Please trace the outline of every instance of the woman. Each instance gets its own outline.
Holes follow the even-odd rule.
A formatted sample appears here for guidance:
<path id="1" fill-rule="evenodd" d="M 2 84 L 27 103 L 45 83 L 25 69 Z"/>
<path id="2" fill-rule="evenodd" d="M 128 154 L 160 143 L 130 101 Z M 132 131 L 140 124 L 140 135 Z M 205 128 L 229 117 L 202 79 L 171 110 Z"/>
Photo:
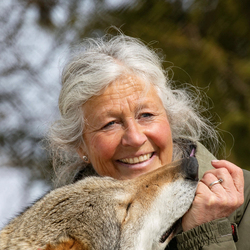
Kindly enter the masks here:
<path id="1" fill-rule="evenodd" d="M 51 127 L 50 138 L 53 154 L 54 166 L 59 168 L 57 186 L 73 182 L 90 175 L 110 176 L 117 179 L 128 179 L 133 178 L 153 170 L 180 158 L 195 154 L 200 166 L 200 180 L 192 206 L 182 219 L 183 232 L 179 233 L 168 247 L 172 249 L 214 249 L 220 248 L 235 249 L 245 249 L 248 239 L 246 233 L 249 223 L 247 205 L 249 198 L 249 188 L 245 190 L 247 198 L 244 203 L 244 181 L 243 172 L 240 168 L 225 160 L 218 161 L 199 141 L 205 138 L 211 139 L 211 145 L 216 141 L 216 133 L 205 119 L 200 116 L 198 112 L 199 108 L 185 90 L 176 90 L 172 88 L 167 72 L 162 69 L 161 60 L 156 53 L 148 48 L 138 40 L 124 35 L 120 35 L 112 38 L 105 37 L 101 39 L 87 39 L 80 49 L 71 59 L 64 69 L 62 77 L 62 88 L 59 100 L 59 107 L 62 118 Z M 241 239 L 236 243 L 238 230 Z M 250 175 L 246 172 L 245 177 Z"/>

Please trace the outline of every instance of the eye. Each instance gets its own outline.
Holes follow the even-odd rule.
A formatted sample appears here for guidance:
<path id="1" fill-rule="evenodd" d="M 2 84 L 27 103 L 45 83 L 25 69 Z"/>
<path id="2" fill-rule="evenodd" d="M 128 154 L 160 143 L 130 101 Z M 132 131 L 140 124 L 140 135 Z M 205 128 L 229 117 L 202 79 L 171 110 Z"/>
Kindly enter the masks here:
<path id="1" fill-rule="evenodd" d="M 132 203 L 133 202 L 129 202 L 126 207 L 126 211 L 125 216 L 123 222 L 126 223 L 130 217 L 130 211 L 129 211 L 131 207 Z"/>
<path id="2" fill-rule="evenodd" d="M 128 204 L 126 208 L 126 209 L 127 214 L 131 206 L 132 202 L 128 203 Z"/>
<path id="3" fill-rule="evenodd" d="M 143 118 L 150 118 L 154 116 L 152 113 L 142 113 L 141 116 Z"/>
<path id="4" fill-rule="evenodd" d="M 110 121 L 112 122 L 109 122 L 105 125 L 101 128 L 103 129 L 106 129 L 111 127 L 111 126 L 115 124 L 115 121 Z"/>

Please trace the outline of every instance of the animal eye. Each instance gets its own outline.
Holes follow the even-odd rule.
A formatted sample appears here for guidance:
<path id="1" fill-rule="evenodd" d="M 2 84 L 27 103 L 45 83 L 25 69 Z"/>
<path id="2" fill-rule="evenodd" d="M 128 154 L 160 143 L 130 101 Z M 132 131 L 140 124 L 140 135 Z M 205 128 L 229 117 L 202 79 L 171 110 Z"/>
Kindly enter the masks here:
<path id="1" fill-rule="evenodd" d="M 132 202 L 130 202 L 127 204 L 126 211 L 126 212 L 124 220 L 125 222 L 129 219 L 130 215 L 130 211 L 129 211 L 131 207 Z"/>
<path id="2" fill-rule="evenodd" d="M 130 203 L 132 202 L 128 203 L 126 210 L 127 212 L 127 214 L 130 208 L 132 203 Z"/>

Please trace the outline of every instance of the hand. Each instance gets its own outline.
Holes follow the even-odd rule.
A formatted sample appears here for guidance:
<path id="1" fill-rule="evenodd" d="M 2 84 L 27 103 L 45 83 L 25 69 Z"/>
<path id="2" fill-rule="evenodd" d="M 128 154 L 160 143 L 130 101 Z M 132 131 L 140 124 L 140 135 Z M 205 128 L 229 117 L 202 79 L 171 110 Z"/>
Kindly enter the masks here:
<path id="1" fill-rule="evenodd" d="M 192 204 L 192 205 L 186 214 L 182 217 L 182 225 L 184 232 L 204 223 L 220 218 L 227 217 L 234 211 L 243 204 L 244 200 L 244 180 L 243 173 L 242 169 L 238 167 L 232 163 L 225 160 L 216 161 L 216 160 L 211 162 L 215 169 L 210 170 L 205 173 L 199 183 L 197 188 L 196 195 Z M 213 185 L 209 188 L 209 184 L 221 178 L 224 182 Z"/>

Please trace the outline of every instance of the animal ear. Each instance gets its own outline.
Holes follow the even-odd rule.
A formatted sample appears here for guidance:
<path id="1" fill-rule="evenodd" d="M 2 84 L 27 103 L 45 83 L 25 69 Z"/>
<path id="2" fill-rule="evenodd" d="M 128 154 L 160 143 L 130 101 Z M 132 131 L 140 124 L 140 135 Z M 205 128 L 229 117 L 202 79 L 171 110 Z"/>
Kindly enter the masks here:
<path id="1" fill-rule="evenodd" d="M 56 245 L 54 245 L 48 244 L 44 250 L 91 250 L 91 248 L 88 243 L 81 243 L 78 241 L 73 239 L 69 239 L 69 240 L 63 242 Z"/>

